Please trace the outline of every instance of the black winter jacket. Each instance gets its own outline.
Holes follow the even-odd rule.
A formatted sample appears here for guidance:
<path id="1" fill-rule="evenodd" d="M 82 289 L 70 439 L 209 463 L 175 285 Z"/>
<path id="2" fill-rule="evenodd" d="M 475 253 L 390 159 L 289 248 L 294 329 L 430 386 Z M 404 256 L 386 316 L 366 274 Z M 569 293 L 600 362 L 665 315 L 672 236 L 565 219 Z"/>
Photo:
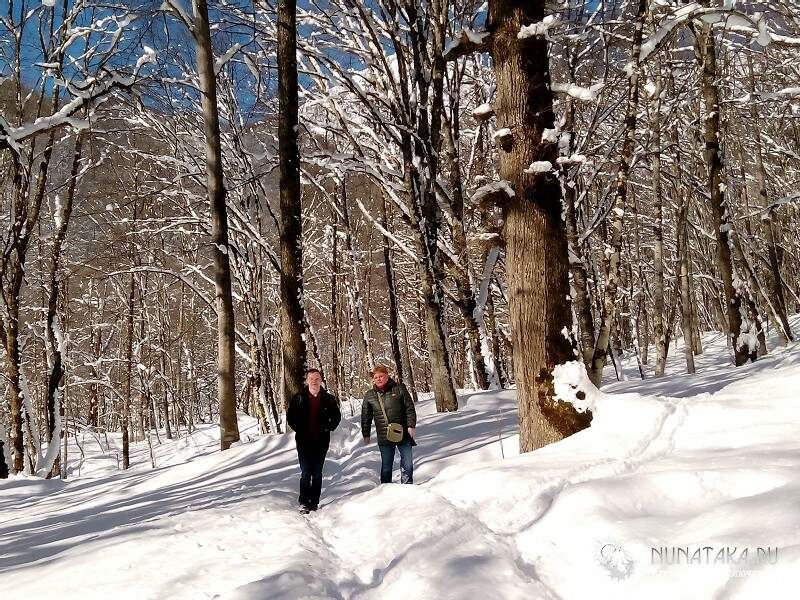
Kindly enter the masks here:
<path id="1" fill-rule="evenodd" d="M 386 438 L 388 424 L 385 418 L 378 399 L 379 394 L 382 395 L 383 404 L 390 423 L 398 423 L 403 426 L 404 434 L 404 441 L 409 438 L 407 427 L 415 428 L 417 417 L 413 401 L 405 385 L 389 379 L 385 391 L 381 392 L 376 386 L 366 392 L 362 406 L 361 421 L 363 438 L 370 437 L 373 419 L 374 420 L 379 444 L 390 444 Z"/>
<path id="2" fill-rule="evenodd" d="M 309 429 L 310 409 L 309 392 L 306 386 L 302 391 L 291 398 L 287 410 L 287 423 L 296 433 L 297 444 L 306 443 L 314 443 L 328 446 L 330 439 L 330 432 L 334 431 L 340 423 L 341 415 L 338 403 L 335 397 L 324 388 L 320 390 L 319 427 L 319 436 L 313 439 Z"/>

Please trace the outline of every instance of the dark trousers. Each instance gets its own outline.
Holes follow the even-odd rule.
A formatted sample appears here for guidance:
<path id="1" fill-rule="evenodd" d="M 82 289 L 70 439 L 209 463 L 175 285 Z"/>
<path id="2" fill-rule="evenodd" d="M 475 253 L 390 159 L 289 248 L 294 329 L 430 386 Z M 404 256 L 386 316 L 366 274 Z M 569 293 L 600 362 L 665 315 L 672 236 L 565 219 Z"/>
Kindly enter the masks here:
<path id="1" fill-rule="evenodd" d="M 408 484 L 413 483 L 412 443 L 408 438 L 397 444 L 388 442 L 384 444 L 379 444 L 382 462 L 381 467 L 381 483 L 391 483 L 392 479 L 392 474 L 395 452 L 395 448 L 399 449 L 401 469 L 401 483 Z"/>
<path id="2" fill-rule="evenodd" d="M 319 503 L 321 491 L 324 462 L 328 448 L 328 444 L 323 444 L 298 440 L 297 449 L 301 473 L 300 484 L 299 503 L 310 508 L 316 508 Z"/>

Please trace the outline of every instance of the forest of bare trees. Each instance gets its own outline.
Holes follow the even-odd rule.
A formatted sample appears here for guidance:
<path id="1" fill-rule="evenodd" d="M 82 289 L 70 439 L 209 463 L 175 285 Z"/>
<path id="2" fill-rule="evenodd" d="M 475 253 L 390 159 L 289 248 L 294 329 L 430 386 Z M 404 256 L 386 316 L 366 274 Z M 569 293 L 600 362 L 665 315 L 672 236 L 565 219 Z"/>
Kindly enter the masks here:
<path id="1" fill-rule="evenodd" d="M 0 472 L 66 477 L 67 439 L 123 434 L 119 468 L 129 467 L 128 443 L 186 435 L 198 422 L 220 422 L 223 450 L 239 439 L 236 410 L 258 417 L 263 432 L 283 433 L 285 401 L 300 387 L 304 367 L 318 367 L 347 414 L 375 362 L 386 363 L 415 394 L 433 393 L 438 412 L 458 410 L 457 389 L 517 386 L 521 450 L 533 450 L 589 426 L 592 418 L 555 397 L 552 370 L 557 364 L 580 359 L 596 386 L 606 377 L 625 377 L 620 359 L 633 356 L 640 377 L 660 376 L 678 338 L 685 339 L 685 369 L 693 374 L 703 331 L 725 332 L 732 362 L 739 366 L 766 353 L 766 332 L 793 340 L 787 317 L 800 311 L 800 67 L 800 8 L 796 1 L 532 0 L 327 0 L 128 0 L 4 0 L 0 4 L 0 364 Z"/>

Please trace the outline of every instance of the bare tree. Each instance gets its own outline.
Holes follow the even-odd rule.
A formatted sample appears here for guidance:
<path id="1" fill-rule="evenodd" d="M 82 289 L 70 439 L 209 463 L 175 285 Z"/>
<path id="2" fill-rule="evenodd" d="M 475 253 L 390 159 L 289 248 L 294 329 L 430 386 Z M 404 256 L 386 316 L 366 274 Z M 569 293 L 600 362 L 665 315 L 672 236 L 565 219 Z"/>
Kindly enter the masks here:
<path id="1" fill-rule="evenodd" d="M 231 444 L 239 440 L 238 422 L 236 414 L 235 370 L 235 320 L 233 306 L 226 194 L 222 161 L 215 69 L 208 16 L 207 0 L 193 0 L 194 18 L 193 34 L 196 42 L 198 76 L 201 84 L 203 117 L 206 146 L 206 183 L 212 221 L 212 236 L 218 329 L 218 391 L 220 418 L 220 443 L 223 450 L 229 448 Z"/>

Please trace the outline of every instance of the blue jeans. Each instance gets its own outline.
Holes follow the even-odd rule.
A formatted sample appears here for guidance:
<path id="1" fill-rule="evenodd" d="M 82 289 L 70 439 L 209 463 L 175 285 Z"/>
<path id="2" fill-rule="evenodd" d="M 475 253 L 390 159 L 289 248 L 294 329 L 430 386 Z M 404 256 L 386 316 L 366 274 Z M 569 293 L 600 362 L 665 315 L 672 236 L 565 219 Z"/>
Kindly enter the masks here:
<path id="1" fill-rule="evenodd" d="M 401 483 L 408 484 L 413 483 L 413 474 L 412 447 L 410 439 L 405 439 L 401 442 L 397 444 L 388 442 L 384 444 L 379 444 L 379 448 L 381 455 L 381 470 L 380 475 L 382 483 L 392 483 L 392 474 L 395 452 L 395 448 L 399 449 L 401 468 Z"/>

